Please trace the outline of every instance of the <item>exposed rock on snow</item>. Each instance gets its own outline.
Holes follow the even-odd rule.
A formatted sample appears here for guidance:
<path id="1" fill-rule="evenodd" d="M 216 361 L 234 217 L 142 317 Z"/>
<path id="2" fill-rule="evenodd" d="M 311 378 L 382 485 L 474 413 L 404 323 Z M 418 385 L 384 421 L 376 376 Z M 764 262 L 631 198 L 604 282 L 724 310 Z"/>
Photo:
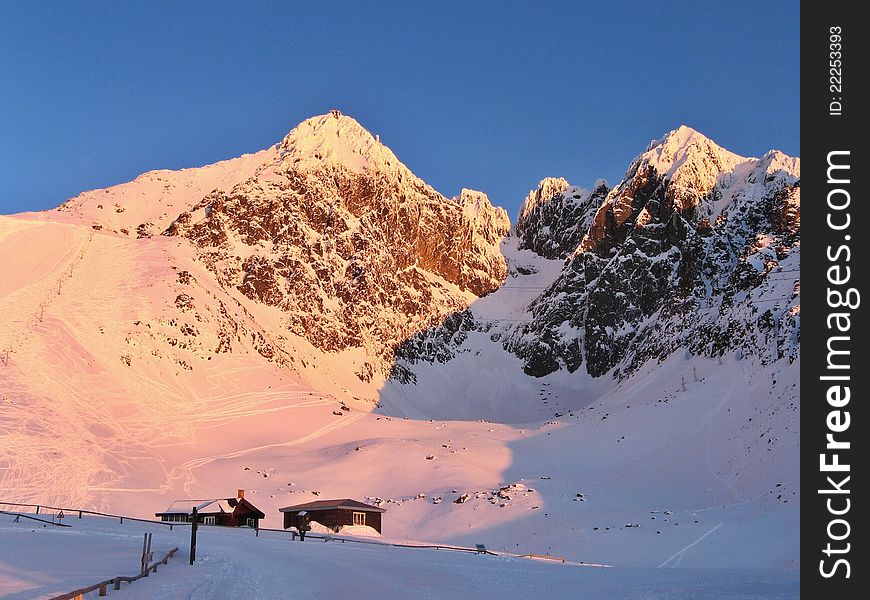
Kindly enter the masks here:
<path id="1" fill-rule="evenodd" d="M 510 223 L 504 209 L 493 207 L 485 194 L 464 189 L 458 198 L 446 199 L 410 172 L 390 151 L 350 117 L 325 115 L 304 121 L 278 145 L 278 158 L 248 179 L 228 189 L 216 189 L 188 211 L 180 214 L 167 230 L 167 234 L 188 237 L 200 250 L 200 256 L 225 287 L 237 289 L 248 298 L 282 310 L 284 327 L 324 351 L 337 351 L 352 347 L 364 348 L 370 360 L 357 375 L 368 381 L 378 373 L 386 373 L 392 363 L 392 349 L 409 336 L 465 308 L 473 299 L 499 288 L 508 270 L 497 245 L 509 233 Z"/>
<path id="2" fill-rule="evenodd" d="M 657 141 L 631 165 L 623 181 L 606 196 L 590 226 L 559 278 L 531 304 L 532 320 L 517 327 L 504 346 L 525 360 L 525 372 L 539 377 L 563 368 L 573 372 L 585 364 L 589 374 L 598 377 L 618 366 L 623 377 L 651 358 L 663 358 L 682 347 L 709 357 L 740 349 L 765 361 L 797 357 L 799 330 L 799 273 L 800 161 L 772 151 L 760 159 L 745 159 L 723 149 L 695 131 L 683 126 Z"/>
<path id="3" fill-rule="evenodd" d="M 537 189 L 530 192 L 522 205 L 516 227 L 517 235 L 520 239 L 520 249 L 527 248 L 546 258 L 564 258 L 575 251 L 589 228 L 596 211 L 610 190 L 602 179 L 596 183 L 592 191 L 570 186 L 567 181 L 561 178 L 545 178 L 540 183 Z"/>

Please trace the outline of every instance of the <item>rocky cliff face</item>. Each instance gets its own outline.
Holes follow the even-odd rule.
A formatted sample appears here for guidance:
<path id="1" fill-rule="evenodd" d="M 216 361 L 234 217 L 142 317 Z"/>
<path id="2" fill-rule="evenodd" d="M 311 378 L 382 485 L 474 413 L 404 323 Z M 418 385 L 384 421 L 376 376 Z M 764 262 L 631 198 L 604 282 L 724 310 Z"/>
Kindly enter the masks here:
<path id="1" fill-rule="evenodd" d="M 390 369 L 393 349 L 415 332 L 435 324 L 500 286 L 508 270 L 498 245 L 511 226 L 504 210 L 492 206 L 484 193 L 465 190 L 454 199 L 445 198 L 413 174 L 392 153 L 352 118 L 335 113 L 305 120 L 279 144 L 273 161 L 261 167 L 254 175 L 228 189 L 216 189 L 172 222 L 165 234 L 189 238 L 199 249 L 200 256 L 225 287 L 236 289 L 250 299 L 280 309 L 281 326 L 327 352 L 362 347 L 371 358 L 358 375 L 365 380 Z"/>
<path id="2" fill-rule="evenodd" d="M 760 159 L 746 159 L 722 149 L 696 131 L 683 127 L 656 141 L 629 168 L 623 181 L 601 203 L 580 243 L 559 278 L 530 305 L 532 320 L 517 327 L 509 336 L 504 346 L 525 360 L 525 372 L 539 377 L 563 368 L 573 371 L 584 366 L 591 376 L 600 376 L 615 368 L 617 377 L 629 373 L 651 358 L 662 358 L 685 346 L 691 352 L 714 357 L 730 351 L 755 355 L 762 361 L 796 357 L 799 338 L 799 266 L 800 162 L 773 150 Z"/>
<path id="3" fill-rule="evenodd" d="M 529 249 L 546 258 L 564 258 L 576 250 L 589 228 L 599 206 L 610 190 L 604 181 L 597 181 L 592 191 L 569 185 L 567 181 L 561 178 L 545 178 L 540 183 L 537 189 L 530 191 L 523 204 L 517 221 L 516 232 L 520 240 L 520 249 Z"/>
<path id="4" fill-rule="evenodd" d="M 800 321 L 799 284 L 800 240 L 800 161 L 773 150 L 760 159 L 744 158 L 725 150 L 691 128 L 682 127 L 657 140 L 631 164 L 622 182 L 610 191 L 601 183 L 590 193 L 569 186 L 564 179 L 545 179 L 525 200 L 517 225 L 518 246 L 550 259 L 565 259 L 561 272 L 527 305 L 525 315 L 492 321 L 469 310 L 432 329 L 418 333 L 400 348 L 394 374 L 399 381 L 414 381 L 413 364 L 420 361 L 447 362 L 461 352 L 469 331 L 481 332 L 523 360 L 526 374 L 540 377 L 560 370 L 583 371 L 596 378 L 611 372 L 618 379 L 629 375 L 650 359 L 663 359 L 677 351 L 716 357 L 731 352 L 766 363 L 783 358 L 793 362 L 798 356 Z M 534 273 L 519 263 L 511 265 L 512 278 Z"/>

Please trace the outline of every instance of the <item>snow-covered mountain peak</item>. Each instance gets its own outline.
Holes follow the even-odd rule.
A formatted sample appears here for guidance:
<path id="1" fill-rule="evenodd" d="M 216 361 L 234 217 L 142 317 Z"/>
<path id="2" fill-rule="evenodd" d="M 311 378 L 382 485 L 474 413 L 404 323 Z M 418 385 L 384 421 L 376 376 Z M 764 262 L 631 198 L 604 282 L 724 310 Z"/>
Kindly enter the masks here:
<path id="1" fill-rule="evenodd" d="M 496 261 L 500 260 L 501 253 L 498 249 L 499 242 L 510 233 L 511 223 L 507 212 L 504 208 L 493 205 L 485 193 L 475 190 L 463 188 L 459 196 L 453 198 L 452 200 L 460 205 L 465 219 L 474 232 L 474 236 L 482 236 L 485 241 L 482 247 L 488 247 L 491 252 L 491 260 Z"/>
<path id="2" fill-rule="evenodd" d="M 546 258 L 563 258 L 575 250 L 590 226 L 592 217 L 610 190 L 604 180 L 598 180 L 591 191 L 575 186 L 571 186 L 565 179 L 548 177 L 541 180 L 537 188 L 530 191 L 521 207 L 516 226 L 517 235 L 520 239 L 520 249 L 529 249 Z"/>
<path id="3" fill-rule="evenodd" d="M 472 220 L 479 217 L 483 213 L 495 212 L 497 222 L 504 226 L 506 231 L 510 229 L 510 220 L 506 211 L 501 207 L 494 206 L 486 193 L 474 189 L 463 188 L 458 196 L 452 199 L 462 206 L 465 214 Z"/>
<path id="4" fill-rule="evenodd" d="M 329 113 L 307 119 L 294 128 L 280 143 L 278 147 L 284 164 L 298 170 L 309 168 L 316 168 L 326 163 L 336 163 L 359 173 L 369 170 L 392 172 L 400 164 L 394 153 L 379 141 L 376 137 L 353 118 L 334 110 Z"/>
<path id="5" fill-rule="evenodd" d="M 459 196 L 452 198 L 463 206 L 479 206 L 491 203 L 486 193 L 481 191 L 467 188 L 462 188 Z"/>
<path id="6" fill-rule="evenodd" d="M 684 124 L 657 140 L 654 140 L 647 151 L 638 158 L 640 164 L 652 168 L 665 178 L 678 185 L 683 185 L 701 193 L 707 193 L 715 184 L 719 173 L 732 170 L 735 166 L 746 159 L 721 147 L 704 135 Z"/>
<path id="7" fill-rule="evenodd" d="M 800 178 L 800 158 L 789 156 L 778 150 L 774 149 L 767 152 L 759 161 L 763 167 L 765 172 L 771 174 L 782 171 L 792 175 L 797 178 Z"/>
<path id="8" fill-rule="evenodd" d="M 548 202 L 556 197 L 569 188 L 569 183 L 563 178 L 546 177 L 540 181 L 536 189 L 531 190 L 524 200 L 519 213 L 518 222 L 523 221 L 542 203 Z"/>

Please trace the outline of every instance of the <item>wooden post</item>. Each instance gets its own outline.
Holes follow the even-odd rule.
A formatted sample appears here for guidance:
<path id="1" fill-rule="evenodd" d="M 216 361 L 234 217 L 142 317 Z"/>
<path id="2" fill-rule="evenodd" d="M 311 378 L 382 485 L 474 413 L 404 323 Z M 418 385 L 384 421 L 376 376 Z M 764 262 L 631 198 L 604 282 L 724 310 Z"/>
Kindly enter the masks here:
<path id="1" fill-rule="evenodd" d="M 120 590 L 121 586 L 121 581 L 120 577 L 116 577 L 114 580 L 114 590 Z"/>
<path id="2" fill-rule="evenodd" d="M 36 514 L 39 514 L 40 510 L 40 506 L 38 504 L 36 507 Z"/>
<path id="3" fill-rule="evenodd" d="M 99 593 L 98 595 L 102 597 L 107 595 L 107 584 L 103 583 L 100 587 L 99 589 Z"/>
<path id="4" fill-rule="evenodd" d="M 81 519 L 82 517 L 82 512 L 80 509 L 78 512 L 78 518 Z"/>
<path id="5" fill-rule="evenodd" d="M 140 560 L 140 574 L 143 574 L 145 571 L 147 563 L 147 558 L 146 560 L 147 553 L 148 533 L 145 533 L 143 539 L 143 545 L 142 552 Z"/>
<path id="6" fill-rule="evenodd" d="M 197 510 L 195 506 L 192 511 L 191 535 L 190 548 L 190 555 L 189 564 L 193 565 L 195 561 L 196 549 L 197 520 L 198 519 Z"/>

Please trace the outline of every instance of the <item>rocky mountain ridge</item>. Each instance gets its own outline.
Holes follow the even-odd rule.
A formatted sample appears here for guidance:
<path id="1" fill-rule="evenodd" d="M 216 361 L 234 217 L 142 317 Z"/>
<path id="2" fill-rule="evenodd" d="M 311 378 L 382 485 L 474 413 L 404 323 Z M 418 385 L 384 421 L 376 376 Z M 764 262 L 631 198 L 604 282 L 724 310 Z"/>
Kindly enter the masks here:
<path id="1" fill-rule="evenodd" d="M 582 369 L 594 378 L 610 373 L 619 379 L 628 376 L 650 359 L 661 360 L 679 350 L 715 358 L 733 352 L 765 362 L 796 359 L 799 345 L 800 161 L 773 150 L 760 158 L 743 158 L 722 148 L 685 125 L 656 140 L 629 167 L 622 182 L 610 191 L 598 184 L 592 194 L 569 187 L 565 180 L 545 179 L 525 200 L 517 226 L 520 249 L 527 248 L 546 258 L 566 258 L 562 271 L 529 305 L 520 323 L 485 322 L 471 314 L 415 336 L 399 354 L 406 364 L 430 360 L 445 362 L 459 351 L 468 330 L 493 331 L 491 338 L 524 361 L 524 372 L 537 378 L 562 370 L 573 372 Z M 411 381 L 410 371 L 400 362 L 394 372 Z M 425 354 L 407 350 L 426 348 Z"/>
<path id="2" fill-rule="evenodd" d="M 735 350 L 767 360 L 796 356 L 799 333 L 799 266 L 800 162 L 773 150 L 759 159 L 740 157 L 685 125 L 656 140 L 630 165 L 623 180 L 612 190 L 601 180 L 588 191 L 559 178 L 544 178 L 523 202 L 515 229 L 518 248 L 565 263 L 559 275 L 529 303 L 525 316 L 510 323 L 489 322 L 470 311 L 477 299 L 499 290 L 508 275 L 522 277 L 526 266 L 507 263 L 501 244 L 511 233 L 509 217 L 482 193 L 468 190 L 449 200 L 413 174 L 388 148 L 352 118 L 335 111 L 304 121 L 270 149 L 200 169 L 147 173 L 130 184 L 80 194 L 60 209 L 127 236 L 145 237 L 158 233 L 191 240 L 199 258 L 223 288 L 247 301 L 275 309 L 277 328 L 267 349 L 301 339 L 327 354 L 358 348 L 366 357 L 353 366 L 361 381 L 371 382 L 389 374 L 411 382 L 414 361 L 449 361 L 469 330 L 492 331 L 492 339 L 523 360 L 525 373 L 535 376 L 583 368 L 591 377 L 628 375 L 650 358 L 661 359 L 682 347 L 711 357 Z M 96 221 L 106 212 L 104 198 L 114 199 L 108 220 Z"/>
<path id="3" fill-rule="evenodd" d="M 393 349 L 414 332 L 437 323 L 452 313 L 465 308 L 473 299 L 497 289 L 506 275 L 506 264 L 497 247 L 511 226 L 505 210 L 492 206 L 485 194 L 464 189 L 457 198 L 447 199 L 410 172 L 391 151 L 354 120 L 337 112 L 304 121 L 277 145 L 277 157 L 234 187 L 214 190 L 172 222 L 164 233 L 189 239 L 198 249 L 200 257 L 225 287 L 234 288 L 251 300 L 280 309 L 282 327 L 326 353 L 363 347 L 368 358 L 357 373 L 365 381 L 390 369 Z"/>
<path id="4" fill-rule="evenodd" d="M 598 208 L 611 189 L 604 180 L 597 181 L 591 191 L 570 185 L 562 178 L 545 178 L 539 184 L 537 189 L 530 191 L 522 205 L 515 229 L 520 241 L 520 249 L 527 248 L 546 258 L 564 258 L 575 251 L 584 237 Z"/>

